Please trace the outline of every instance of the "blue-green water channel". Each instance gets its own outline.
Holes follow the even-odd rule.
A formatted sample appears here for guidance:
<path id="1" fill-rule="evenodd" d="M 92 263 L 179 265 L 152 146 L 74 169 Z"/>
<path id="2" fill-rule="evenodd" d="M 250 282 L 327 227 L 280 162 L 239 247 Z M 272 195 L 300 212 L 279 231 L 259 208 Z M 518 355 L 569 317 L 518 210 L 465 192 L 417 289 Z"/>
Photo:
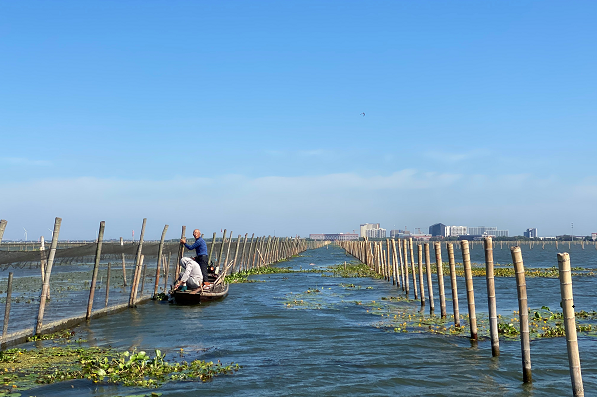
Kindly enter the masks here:
<path id="1" fill-rule="evenodd" d="M 195 382 L 168 383 L 156 390 L 166 396 L 194 395 L 237 396 L 321 395 L 326 396 L 557 396 L 571 395 L 565 338 L 538 339 L 532 342 L 533 385 L 522 385 L 519 340 L 501 340 L 501 357 L 492 359 L 489 339 L 484 338 L 474 347 L 465 335 L 453 336 L 425 333 L 402 333 L 383 326 L 384 317 L 373 311 L 371 301 L 380 302 L 382 297 L 403 295 L 402 291 L 386 281 L 363 278 L 324 277 L 317 273 L 289 273 L 253 277 L 260 282 L 231 285 L 229 297 L 221 301 L 189 307 L 173 306 L 163 302 L 152 302 L 75 328 L 77 336 L 88 340 L 91 345 L 150 351 L 157 349 L 167 352 L 167 359 L 202 360 L 240 363 L 243 367 L 233 375 L 220 376 L 207 383 Z M 106 396 L 150 393 L 152 390 L 97 384 L 79 380 L 41 387 L 22 395 L 53 396 Z M 324 268 L 350 259 L 339 247 L 331 246 L 311 251 L 280 265 L 298 269 Z M 597 337 L 583 333 L 579 339 L 584 384 L 587 396 L 597 395 Z M 545 278 L 528 278 L 529 307 L 536 308 L 546 305 L 559 310 L 559 280 Z M 576 310 L 597 310 L 596 277 L 574 277 Z M 497 278 L 496 282 L 498 310 L 506 315 L 517 309 L 515 278 Z M 544 249 L 522 250 L 526 267 L 557 267 L 556 248 Z M 590 247 L 584 250 L 574 246 L 571 254 L 573 266 L 597 268 L 597 251 Z M 474 278 L 478 313 L 488 312 L 484 278 Z M 460 314 L 466 314 L 466 294 L 463 280 L 459 279 Z M 509 249 L 495 250 L 495 262 L 511 263 Z M 393 307 L 413 310 L 419 306 L 419 302 L 392 302 Z M 483 250 L 477 247 L 472 250 L 473 261 L 483 262 Z M 436 312 L 439 306 L 436 290 Z M 448 300 L 448 314 L 452 311 Z M 449 277 L 444 282 L 449 288 Z"/>

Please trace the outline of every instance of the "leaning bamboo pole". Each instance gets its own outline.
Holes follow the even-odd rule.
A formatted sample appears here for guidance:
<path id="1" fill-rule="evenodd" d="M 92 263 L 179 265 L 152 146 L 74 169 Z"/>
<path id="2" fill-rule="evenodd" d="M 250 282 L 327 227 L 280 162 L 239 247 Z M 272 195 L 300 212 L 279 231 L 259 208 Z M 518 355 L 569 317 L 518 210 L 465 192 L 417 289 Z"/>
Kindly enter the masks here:
<path id="1" fill-rule="evenodd" d="M 226 267 L 228 262 L 229 262 L 230 251 L 232 243 L 232 232 L 231 230 L 227 241 L 228 242 L 228 246 L 226 252 L 226 256 L 224 262 L 224 266 Z"/>
<path id="2" fill-rule="evenodd" d="M 398 260 L 398 256 L 396 246 L 396 240 L 392 238 L 392 255 L 394 271 L 394 285 L 400 287 L 400 270 Z"/>
<path id="3" fill-rule="evenodd" d="M 165 261 L 165 267 L 164 286 L 164 291 L 168 290 L 167 289 L 168 280 L 169 276 L 169 270 L 170 264 L 171 252 L 168 252 L 168 258 L 166 263 Z M 164 260 L 166 259 L 164 256 Z"/>
<path id="4" fill-rule="evenodd" d="M 0 243 L 2 242 L 3 236 L 4 233 L 6 228 L 7 222 L 6 220 L 2 219 L 0 221 Z"/>
<path id="5" fill-rule="evenodd" d="M 521 341 L 521 349 L 523 373 L 523 382 L 528 383 L 532 382 L 530 347 L 528 311 L 527 295 L 524 266 L 520 247 L 516 246 L 511 248 L 511 254 L 516 276 L 517 291 L 519 307 L 519 314 Z"/>
<path id="6" fill-rule="evenodd" d="M 2 334 L 0 341 L 0 346 L 4 343 L 4 339 L 7 334 L 11 306 L 12 288 L 13 276 L 13 272 L 9 272 L 7 284 L 7 293 L 6 298 L 4 318 Z"/>
<path id="7" fill-rule="evenodd" d="M 248 233 L 246 233 L 245 236 L 243 243 L 241 258 L 240 257 L 239 271 L 247 270 L 246 261 L 246 249 L 248 237 Z"/>
<path id="8" fill-rule="evenodd" d="M 41 332 L 43 325 L 43 320 L 46 300 L 50 286 L 49 283 L 53 264 L 60 230 L 61 224 L 62 219 L 57 217 L 55 220 L 54 228 L 52 236 L 52 241 L 48 258 L 45 277 L 41 292 L 37 319 L 35 329 L 35 334 L 37 335 Z"/>
<path id="9" fill-rule="evenodd" d="M 144 218 L 142 224 L 138 248 L 137 248 L 135 264 L 134 279 L 138 278 L 138 273 L 140 276 L 140 268 L 142 264 L 141 258 L 142 256 L 142 250 L 144 239 L 144 234 L 146 223 L 147 218 Z M 129 307 L 134 307 L 135 303 L 135 299 L 137 292 L 137 286 L 134 282 L 129 296 Z"/>
<path id="10" fill-rule="evenodd" d="M 499 344 L 498 326 L 497 315 L 494 273 L 494 272 L 492 237 L 486 237 L 484 241 L 485 245 L 486 278 L 487 288 L 488 304 L 489 320 L 492 349 L 492 356 L 496 357 L 500 355 Z"/>
<path id="11" fill-rule="evenodd" d="M 165 225 L 162 233 L 158 250 L 158 257 L 156 267 L 156 272 L 155 276 L 153 296 L 155 297 L 157 295 L 158 291 L 159 282 L 160 274 L 160 269 L 162 265 L 162 256 L 165 237 L 167 231 L 169 226 Z"/>
<path id="12" fill-rule="evenodd" d="M 238 257 L 241 235 L 239 234 L 237 238 L 237 242 L 236 244 L 234 257 L 233 264 L 232 268 L 231 273 L 234 273 L 234 271 L 236 268 L 237 261 Z M 237 272 L 240 271 L 240 267 L 237 271 Z"/>
<path id="13" fill-rule="evenodd" d="M 425 252 L 425 256 L 426 272 L 427 282 L 428 294 L 430 305 L 430 314 L 433 314 L 435 308 L 434 305 L 434 300 L 432 282 L 431 260 L 430 259 L 430 247 L 429 243 L 424 243 Z"/>
<path id="14" fill-rule="evenodd" d="M 103 242 L 104 231 L 105 225 L 105 221 L 101 221 L 98 234 L 96 249 L 94 266 L 93 271 L 88 302 L 86 316 L 86 320 L 90 321 L 94 297 L 100 260 L 101 258 L 101 253 Z"/>
<path id="15" fill-rule="evenodd" d="M 109 261 L 107 269 L 107 278 L 105 288 L 106 289 L 105 294 L 105 307 L 109 306 L 108 305 L 109 297 L 110 284 L 111 270 L 111 264 Z"/>
<path id="16" fill-rule="evenodd" d="M 144 255 L 140 255 L 140 265 L 137 269 L 133 286 L 132 306 L 130 307 L 135 307 L 138 300 L 137 298 L 138 292 L 138 287 L 141 280 L 141 268 L 143 267 L 144 263 Z"/>
<path id="17" fill-rule="evenodd" d="M 454 320 L 455 326 L 460 326 L 459 305 L 458 298 L 457 285 L 457 281 L 455 265 L 454 250 L 452 243 L 448 243 L 447 246 L 451 283 L 453 306 Z"/>
<path id="18" fill-rule="evenodd" d="M 210 247 L 208 259 L 208 267 L 211 266 L 212 266 L 212 261 L 211 263 L 212 256 L 214 249 L 216 241 L 216 232 L 214 232 L 213 235 Z"/>
<path id="19" fill-rule="evenodd" d="M 570 263 L 570 258 L 568 253 L 558 253 L 558 262 L 561 296 L 562 300 L 561 305 L 563 309 L 564 322 L 571 381 L 573 390 L 573 396 L 578 397 L 584 396 L 584 391 L 578 345 L 573 297 L 572 283 Z"/>
<path id="20" fill-rule="evenodd" d="M 465 278 L 467 293 L 467 297 L 469 320 L 469 324 L 471 339 L 476 340 L 478 339 L 478 335 L 476 315 L 474 293 L 474 289 L 471 265 L 470 259 L 470 255 L 469 244 L 467 240 L 461 240 L 461 250 L 463 259 L 463 263 Z"/>
<path id="21" fill-rule="evenodd" d="M 46 254 L 45 249 L 45 241 L 43 236 L 41 236 L 40 239 L 40 267 L 42 284 L 42 286 L 44 281 L 47 262 Z M 50 290 L 48 290 L 47 300 L 51 299 L 50 296 Z"/>
<path id="22" fill-rule="evenodd" d="M 222 240 L 219 252 L 216 265 L 216 269 L 215 273 L 219 273 L 220 267 L 221 262 L 224 250 L 224 248 L 226 237 L 227 230 L 225 229 L 224 228 Z"/>

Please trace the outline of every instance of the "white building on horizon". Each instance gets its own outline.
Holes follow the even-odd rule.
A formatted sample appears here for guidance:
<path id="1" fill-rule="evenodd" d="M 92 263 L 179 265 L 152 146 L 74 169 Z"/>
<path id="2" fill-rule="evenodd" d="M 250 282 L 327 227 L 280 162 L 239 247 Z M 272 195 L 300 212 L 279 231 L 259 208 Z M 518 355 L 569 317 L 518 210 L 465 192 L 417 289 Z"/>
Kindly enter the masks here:
<path id="1" fill-rule="evenodd" d="M 469 234 L 468 232 L 468 228 L 465 226 L 446 226 L 446 236 L 456 237 Z"/>
<path id="2" fill-rule="evenodd" d="M 368 223 L 360 225 L 360 238 L 386 238 L 386 229 L 381 228 L 379 223 Z"/>

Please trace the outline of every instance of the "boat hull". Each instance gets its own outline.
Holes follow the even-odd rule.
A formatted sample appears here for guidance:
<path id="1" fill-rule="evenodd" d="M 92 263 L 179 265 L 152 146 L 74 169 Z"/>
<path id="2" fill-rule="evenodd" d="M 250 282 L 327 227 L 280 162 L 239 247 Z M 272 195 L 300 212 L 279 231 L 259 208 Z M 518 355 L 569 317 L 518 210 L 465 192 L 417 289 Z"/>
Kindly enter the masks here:
<path id="1" fill-rule="evenodd" d="M 218 286 L 215 290 L 196 293 L 194 294 L 188 291 L 180 292 L 182 291 L 174 291 L 171 295 L 175 303 L 181 305 L 189 305 L 198 304 L 202 302 L 220 299 L 224 298 L 228 294 L 229 286 L 228 284 L 223 284 Z"/>

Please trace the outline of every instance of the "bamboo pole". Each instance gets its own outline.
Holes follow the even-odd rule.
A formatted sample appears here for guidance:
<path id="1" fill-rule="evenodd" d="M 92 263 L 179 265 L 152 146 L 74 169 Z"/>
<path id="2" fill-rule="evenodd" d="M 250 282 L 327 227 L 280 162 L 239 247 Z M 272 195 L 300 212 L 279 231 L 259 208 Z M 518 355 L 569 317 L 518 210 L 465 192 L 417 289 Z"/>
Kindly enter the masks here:
<path id="1" fill-rule="evenodd" d="M 160 268 L 162 267 L 163 251 L 164 242 L 166 233 L 168 229 L 169 225 L 165 225 L 162 233 L 158 250 L 158 257 L 156 267 L 156 273 L 155 278 L 153 295 L 155 298 L 156 294 L 157 296 L 159 283 L 160 273 Z"/>
<path id="2" fill-rule="evenodd" d="M 452 243 L 447 243 L 447 250 L 449 259 L 449 263 L 451 283 L 452 296 L 453 304 L 454 322 L 456 326 L 460 327 L 459 307 L 457 285 L 457 278 L 456 274 L 454 252 L 454 248 Z"/>
<path id="3" fill-rule="evenodd" d="M 228 246 L 224 263 L 224 267 L 226 268 L 229 261 L 230 252 L 232 241 L 232 232 L 231 230 L 229 235 L 228 242 Z M 232 270 L 231 273 L 233 272 Z"/>
<path id="4" fill-rule="evenodd" d="M 175 266 L 175 271 L 173 275 L 173 280 L 175 280 L 178 278 L 180 266 L 180 262 L 181 260 L 184 256 L 185 245 L 181 243 L 178 250 L 176 263 Z M 186 226 L 182 226 L 181 239 L 186 238 Z M 208 265 L 209 267 L 209 262 Z"/>
<path id="5" fill-rule="evenodd" d="M 236 267 L 239 249 L 241 237 L 240 233 L 237 238 L 237 242 L 235 250 L 234 258 L 233 263 L 231 274 L 235 272 L 234 271 Z M 239 272 L 240 270 L 240 266 L 239 264 L 239 269 L 236 271 Z"/>
<path id="6" fill-rule="evenodd" d="M 86 315 L 86 320 L 90 321 L 94 297 L 100 260 L 103 241 L 104 231 L 105 225 L 105 221 L 101 221 L 100 223 L 97 241 L 95 257 L 95 261 L 93 270 L 91 283 Z"/>
<path id="7" fill-rule="evenodd" d="M 523 374 L 523 382 L 528 383 L 532 382 L 529 329 L 528 310 L 527 295 L 524 266 L 520 247 L 516 246 L 511 248 L 511 254 L 514 266 L 516 277 L 517 290 L 519 309 L 520 330 L 521 338 L 521 347 Z"/>
<path id="8" fill-rule="evenodd" d="M 245 270 L 247 270 L 246 261 L 246 256 L 245 254 L 248 237 L 248 233 L 246 233 L 245 236 L 243 243 L 242 253 L 240 262 L 239 269 L 240 271 Z"/>
<path id="9" fill-rule="evenodd" d="M 109 296 L 110 284 L 111 267 L 111 263 L 110 262 L 108 263 L 107 274 L 106 288 L 105 299 L 105 307 L 109 306 L 108 305 Z"/>
<path id="10" fill-rule="evenodd" d="M 422 255 L 423 257 L 422 250 L 423 248 L 421 244 L 417 244 L 417 257 L 418 261 L 419 281 L 420 293 L 421 307 L 425 307 L 425 294 L 424 285 L 423 274 Z"/>
<path id="11" fill-rule="evenodd" d="M 7 221 L 3 219 L 1 219 L 0 222 L 0 243 L 1 243 L 3 238 L 3 234 L 4 234 L 7 223 Z"/>
<path id="12" fill-rule="evenodd" d="M 428 242 L 424 244 L 425 251 L 425 255 L 426 271 L 427 281 L 428 293 L 430 305 L 430 314 L 432 315 L 434 311 L 434 300 L 432 282 L 431 262 L 430 257 L 430 247 Z"/>
<path id="13" fill-rule="evenodd" d="M 122 253 L 122 260 L 123 278 L 124 285 L 126 288 L 127 284 L 126 275 L 125 258 L 125 254 L 123 253 Z"/>
<path id="14" fill-rule="evenodd" d="M 570 372 L 571 381 L 573 390 L 573 396 L 578 397 L 584 396 L 584 391 L 578 345 L 575 316 L 573 297 L 572 281 L 570 263 L 570 258 L 568 253 L 557 253 L 558 261 L 561 297 L 562 298 L 561 305 L 563 309 L 565 331 Z"/>
<path id="15" fill-rule="evenodd" d="M 4 318 L 2 335 L 0 345 L 4 344 L 4 339 L 7 334 L 11 304 L 12 288 L 13 276 L 13 272 L 9 272 L 7 288 L 7 294 L 6 298 Z"/>
<path id="16" fill-rule="evenodd" d="M 392 248 L 393 258 L 395 285 L 399 287 L 400 287 L 401 283 L 400 282 L 400 267 L 398 261 L 398 255 L 396 245 L 396 240 L 392 238 Z"/>
<path id="17" fill-rule="evenodd" d="M 407 240 L 400 240 L 398 241 L 402 244 L 401 249 L 402 247 L 401 257 L 403 266 L 403 270 L 404 282 L 405 292 L 408 298 L 410 285 L 408 263 L 408 255 Z"/>
<path id="18" fill-rule="evenodd" d="M 475 305 L 474 290 L 471 265 L 470 258 L 470 252 L 468 242 L 467 240 L 461 240 L 461 248 L 463 260 L 463 264 L 466 284 L 467 293 L 467 297 L 469 320 L 469 324 L 471 339 L 478 340 L 478 335 L 476 315 Z"/>
<path id="19" fill-rule="evenodd" d="M 142 265 L 142 261 L 141 258 L 143 257 L 142 252 L 142 248 L 144 240 L 144 234 L 146 223 L 147 218 L 144 218 L 143 221 L 140 235 L 139 244 L 136 255 L 134 275 L 133 279 L 133 284 L 129 298 L 129 307 L 134 307 L 137 293 L 138 283 L 138 278 L 140 277 L 140 273 Z"/>
<path id="20" fill-rule="evenodd" d="M 216 232 L 214 232 L 213 235 L 211 244 L 209 252 L 208 263 L 208 267 L 211 266 L 211 260 L 213 252 L 215 246 L 216 238 Z"/>
<path id="21" fill-rule="evenodd" d="M 393 285 L 395 282 L 393 272 L 393 268 L 391 258 L 391 249 L 390 240 L 386 238 L 386 257 L 388 281 L 392 281 Z"/>
<path id="22" fill-rule="evenodd" d="M 414 258 L 414 254 L 413 241 L 410 237 L 408 241 L 411 259 L 411 268 L 412 274 L 413 284 L 414 300 L 418 299 L 418 291 L 416 274 L 415 267 Z"/>
<path id="23" fill-rule="evenodd" d="M 222 240 L 221 244 L 217 261 L 215 273 L 219 273 L 220 266 L 224 250 L 224 248 L 226 237 L 227 230 L 225 229 L 224 228 Z"/>
<path id="24" fill-rule="evenodd" d="M 45 248 L 45 241 L 43 236 L 41 236 L 40 239 L 41 244 L 40 245 L 40 266 L 42 285 L 42 287 L 45 279 L 45 274 L 47 263 Z M 48 290 L 48 292 L 47 299 L 50 300 L 50 290 Z"/>
<path id="25" fill-rule="evenodd" d="M 144 265 L 144 255 L 141 255 L 140 260 L 140 265 L 137 270 L 135 274 L 134 286 L 133 287 L 132 307 L 136 307 L 138 292 L 138 287 L 140 282 L 141 276 L 141 269 Z"/>
<path id="26" fill-rule="evenodd" d="M 141 274 L 140 281 L 141 287 L 139 293 L 142 294 L 143 294 L 144 290 L 144 284 L 146 275 L 147 265 L 148 264 L 142 263 L 141 266 Z M 134 294 L 137 295 L 137 293 Z"/>
<path id="27" fill-rule="evenodd" d="M 50 286 L 49 284 L 51 272 L 55 255 L 61 224 L 62 219 L 57 217 L 55 220 L 54 228 L 52 236 L 52 241 L 48 258 L 45 277 L 41 292 L 37 319 L 35 329 L 35 334 L 37 335 L 41 332 L 43 325 L 43 320 L 46 300 Z"/>
<path id="28" fill-rule="evenodd" d="M 392 249 L 391 244 L 389 239 L 387 239 L 386 242 L 386 257 L 388 276 L 388 281 L 394 283 L 394 268 L 392 262 Z"/>
<path id="29" fill-rule="evenodd" d="M 496 301 L 495 290 L 493 258 L 492 237 L 486 237 L 484 241 L 485 247 L 486 277 L 488 302 L 489 320 L 492 349 L 492 356 L 495 357 L 500 355 L 499 345 L 498 324 L 497 317 Z"/>
<path id="30" fill-rule="evenodd" d="M 256 254 L 257 244 L 262 242 L 264 237 L 259 237 L 258 236 L 256 240 L 254 240 L 254 234 L 253 232 L 249 248 L 249 254 L 250 264 L 249 262 L 250 267 L 247 269 L 251 269 L 254 268 L 256 261 Z M 251 257 L 251 251 L 253 252 Z"/>
<path id="31" fill-rule="evenodd" d="M 167 286 L 169 275 L 170 260 L 171 254 L 172 253 L 168 252 L 168 257 L 165 268 L 164 287 L 164 291 L 168 290 L 167 289 Z"/>
<path id="32" fill-rule="evenodd" d="M 435 252 L 437 273 L 438 285 L 440 304 L 440 312 L 441 318 L 447 317 L 446 305 L 445 300 L 444 280 L 443 273 L 443 264 L 441 254 L 441 242 L 434 242 L 434 248 Z"/>

